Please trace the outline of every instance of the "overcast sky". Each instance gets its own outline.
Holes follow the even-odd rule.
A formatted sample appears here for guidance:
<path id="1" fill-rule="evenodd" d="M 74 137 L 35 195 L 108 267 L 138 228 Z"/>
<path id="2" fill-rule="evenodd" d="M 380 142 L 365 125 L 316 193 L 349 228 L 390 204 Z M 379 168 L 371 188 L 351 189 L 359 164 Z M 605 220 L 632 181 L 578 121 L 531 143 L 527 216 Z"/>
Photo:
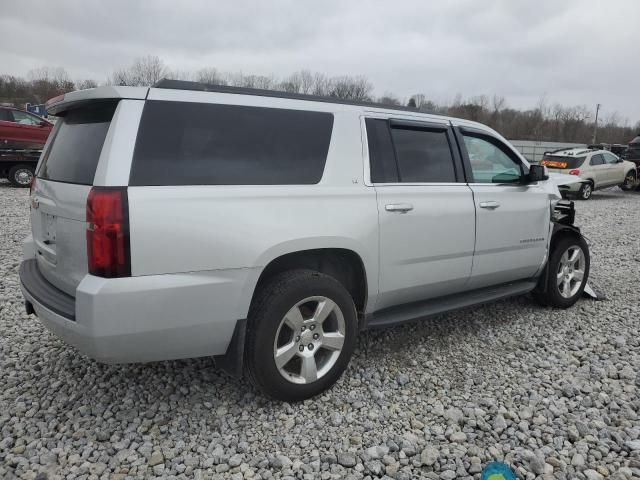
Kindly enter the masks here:
<path id="1" fill-rule="evenodd" d="M 0 74 L 26 75 L 29 70 L 41 66 L 64 67 L 74 80 L 93 78 L 102 83 L 114 68 L 126 66 L 137 56 L 151 54 L 160 56 L 171 69 L 196 70 L 206 66 L 229 72 L 282 76 L 301 69 L 324 72 L 330 75 L 364 75 L 374 84 L 377 95 L 390 92 L 404 98 L 419 92 L 438 102 L 452 101 L 458 92 L 465 97 L 496 94 L 505 96 L 510 107 L 533 108 L 544 95 L 549 103 L 595 106 L 599 101 L 605 118 L 616 110 L 632 124 L 640 120 L 640 0 L 494 0 L 400 1 L 286 0 L 217 2 L 202 0 L 122 1 L 107 0 L 39 1 L 0 1 L 0 30 L 3 38 L 0 53 Z"/>

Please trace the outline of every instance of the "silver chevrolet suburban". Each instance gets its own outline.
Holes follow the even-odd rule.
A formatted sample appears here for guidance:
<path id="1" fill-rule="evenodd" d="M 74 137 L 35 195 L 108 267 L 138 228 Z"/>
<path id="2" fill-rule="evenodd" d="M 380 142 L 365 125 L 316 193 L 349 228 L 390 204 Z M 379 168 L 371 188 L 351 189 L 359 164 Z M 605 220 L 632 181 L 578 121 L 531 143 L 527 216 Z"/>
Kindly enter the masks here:
<path id="1" fill-rule="evenodd" d="M 20 275 L 27 311 L 36 314 L 48 329 L 89 356 L 105 363 L 142 362 L 214 355 L 219 366 L 236 375 L 245 374 L 263 392 L 278 399 L 299 400 L 318 394 L 332 385 L 346 369 L 360 330 L 395 324 L 528 292 L 545 304 L 566 309 L 574 304 L 584 290 L 589 271 L 589 248 L 573 223 L 573 203 L 562 200 L 557 185 L 543 166 L 531 165 L 495 131 L 473 122 L 397 108 L 319 97 L 165 80 L 151 88 L 103 87 L 70 93 L 50 100 L 46 109 L 59 118 L 41 156 L 30 192 L 32 235 L 25 240 Z"/>

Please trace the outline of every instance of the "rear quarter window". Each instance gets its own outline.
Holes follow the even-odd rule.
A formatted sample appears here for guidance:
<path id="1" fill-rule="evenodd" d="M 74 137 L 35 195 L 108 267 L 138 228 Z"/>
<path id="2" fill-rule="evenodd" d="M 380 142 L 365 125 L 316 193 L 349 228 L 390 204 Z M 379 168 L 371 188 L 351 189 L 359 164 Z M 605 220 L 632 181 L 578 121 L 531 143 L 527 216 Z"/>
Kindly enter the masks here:
<path id="1" fill-rule="evenodd" d="M 118 102 L 102 102 L 66 112 L 57 122 L 51 134 L 53 138 L 45 153 L 37 174 L 39 178 L 55 181 L 69 183 L 92 185 L 101 151 L 116 107 Z"/>
<path id="2" fill-rule="evenodd" d="M 333 124 L 333 115 L 329 113 L 245 106 L 159 101 L 146 101 L 137 138 L 129 185 L 135 186 L 156 185 L 246 185 L 317 184 L 322 176 L 328 152 Z"/>

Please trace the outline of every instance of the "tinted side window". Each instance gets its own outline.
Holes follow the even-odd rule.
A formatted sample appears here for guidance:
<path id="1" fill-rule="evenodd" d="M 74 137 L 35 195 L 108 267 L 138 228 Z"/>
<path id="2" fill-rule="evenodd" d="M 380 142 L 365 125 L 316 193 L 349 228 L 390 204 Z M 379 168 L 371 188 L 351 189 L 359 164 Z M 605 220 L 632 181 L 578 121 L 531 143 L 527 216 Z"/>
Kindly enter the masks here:
<path id="1" fill-rule="evenodd" d="M 398 173 L 389 127 L 388 121 L 383 119 L 374 119 L 368 118 L 366 122 L 368 146 L 370 163 L 370 169 L 371 181 L 375 183 L 395 183 L 399 182 Z"/>
<path id="2" fill-rule="evenodd" d="M 392 136 L 397 158 L 400 182 L 456 182 L 455 170 L 450 146 L 446 130 L 431 130 L 400 128 L 392 128 Z"/>
<path id="3" fill-rule="evenodd" d="M 606 163 L 611 164 L 616 164 L 618 161 L 617 157 L 614 155 L 610 153 L 603 153 L 602 155 L 604 156 Z"/>
<path id="4" fill-rule="evenodd" d="M 13 121 L 13 118 L 9 111 L 5 109 L 1 109 L 0 107 L 0 121 Z"/>
<path id="5" fill-rule="evenodd" d="M 291 184 L 314 184 L 319 182 L 322 176 L 328 152 L 333 123 L 333 115 L 328 113 L 242 106 L 160 101 L 146 101 L 137 138 L 129 185 L 254 185 Z"/>
<path id="6" fill-rule="evenodd" d="M 55 129 L 50 135 L 54 135 L 53 140 L 44 155 L 42 163 L 38 171 L 38 177 L 55 181 L 88 185 L 92 185 L 100 155 L 117 103 L 110 102 L 97 104 L 67 112 L 65 116 L 58 120 Z"/>
<path id="7" fill-rule="evenodd" d="M 594 155 L 591 157 L 590 164 L 592 166 L 602 165 L 605 163 L 604 160 L 603 156 L 600 154 L 596 154 L 598 155 Z"/>
<path id="8" fill-rule="evenodd" d="M 473 182 L 478 183 L 516 183 L 520 181 L 522 173 L 522 168 L 520 163 L 508 149 L 497 140 L 488 136 L 463 133 L 465 147 L 467 151 L 473 175 Z"/>

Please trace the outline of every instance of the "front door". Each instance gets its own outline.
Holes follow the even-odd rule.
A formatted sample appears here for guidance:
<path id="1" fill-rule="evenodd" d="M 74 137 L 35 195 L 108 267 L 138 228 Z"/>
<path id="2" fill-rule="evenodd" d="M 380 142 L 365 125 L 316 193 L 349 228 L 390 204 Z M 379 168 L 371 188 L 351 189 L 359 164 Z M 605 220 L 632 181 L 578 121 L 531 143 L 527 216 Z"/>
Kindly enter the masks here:
<path id="1" fill-rule="evenodd" d="M 514 151 L 499 139 L 484 132 L 467 129 L 461 129 L 459 138 L 470 173 L 469 185 L 473 193 L 476 212 L 476 237 L 471 278 L 468 285 L 469 289 L 484 287 L 530 278 L 536 274 L 546 259 L 550 220 L 550 201 L 547 192 L 537 184 L 523 185 L 520 178 L 525 174 L 526 167 Z"/>
<path id="2" fill-rule="evenodd" d="M 460 158 L 450 126 L 447 122 L 420 123 L 383 119 L 367 119 L 367 133 L 371 170 L 371 181 L 376 190 L 378 204 L 380 259 L 379 294 L 375 310 L 463 291 L 471 271 L 475 232 L 475 213 L 471 189 L 464 183 Z"/>
<path id="3" fill-rule="evenodd" d="M 623 183 L 625 174 L 624 169 L 623 163 L 619 161 L 618 157 L 608 152 L 603 152 L 602 155 L 604 157 L 605 163 L 607 166 L 607 174 L 610 185 L 619 185 Z"/>

